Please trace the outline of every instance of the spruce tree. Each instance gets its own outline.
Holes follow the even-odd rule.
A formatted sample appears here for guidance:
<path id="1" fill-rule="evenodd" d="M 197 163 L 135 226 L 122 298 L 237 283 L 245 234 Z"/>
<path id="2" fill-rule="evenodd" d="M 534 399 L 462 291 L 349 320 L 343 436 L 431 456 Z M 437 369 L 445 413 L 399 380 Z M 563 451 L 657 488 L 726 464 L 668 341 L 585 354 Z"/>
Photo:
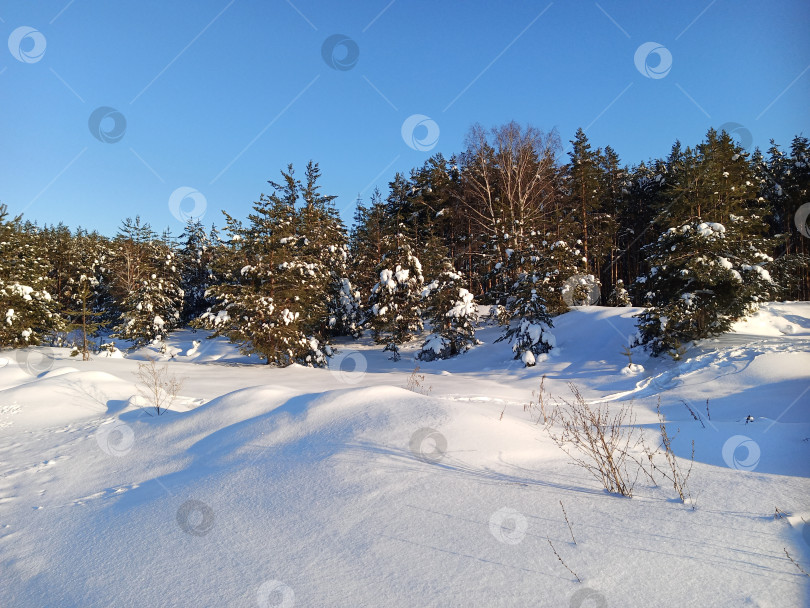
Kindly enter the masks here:
<path id="1" fill-rule="evenodd" d="M 473 346 L 479 343 L 475 336 L 475 328 L 478 321 L 478 312 L 473 295 L 464 287 L 465 283 L 464 277 L 456 271 L 449 261 L 445 260 L 443 269 L 439 276 L 424 287 L 421 295 L 425 302 L 424 309 L 432 328 L 432 333 L 423 344 L 416 358 L 426 361 L 437 359 L 445 359 L 467 351 Z"/>
<path id="2" fill-rule="evenodd" d="M 670 156 L 668 180 L 662 192 L 666 208 L 660 215 L 671 225 L 655 241 L 643 249 L 650 270 L 637 278 L 634 287 L 637 299 L 648 307 L 639 317 L 640 340 L 656 355 L 666 351 L 678 358 L 685 343 L 728 331 L 732 323 L 750 313 L 758 302 L 767 300 L 778 289 L 769 272 L 773 259 L 768 253 L 772 245 L 766 239 L 763 206 L 756 198 L 757 188 L 746 154 L 727 134 L 709 130 L 706 139 L 693 150 L 688 148 L 682 153 L 677 145 Z"/>
<path id="3" fill-rule="evenodd" d="M 335 335 L 350 335 L 358 338 L 360 331 L 361 314 L 359 304 L 359 296 L 352 287 L 349 277 L 349 247 L 346 229 L 333 202 L 335 195 L 321 195 L 319 181 L 321 174 L 318 164 L 309 160 L 301 190 L 302 206 L 297 215 L 297 233 L 302 237 L 301 256 L 317 267 L 316 275 L 322 279 L 320 283 L 312 282 L 307 288 L 323 295 L 323 311 L 310 332 L 322 338 Z M 307 311 L 310 316 L 313 311 Z"/>
<path id="4" fill-rule="evenodd" d="M 559 277 L 568 273 L 556 273 L 546 256 L 550 254 L 557 256 L 556 261 L 562 264 L 568 252 L 567 246 L 560 242 L 549 245 L 543 240 L 541 249 L 532 248 L 528 251 L 513 253 L 510 257 L 510 263 L 515 269 L 516 278 L 510 289 L 510 295 L 504 308 L 500 320 L 505 326 L 504 334 L 496 341 L 506 340 L 512 342 L 512 349 L 515 359 L 520 359 L 527 368 L 535 365 L 539 355 L 549 352 L 557 344 L 549 329 L 553 327 L 552 316 L 549 310 L 547 297 L 554 297 L 557 305 L 568 309 L 559 297 L 560 291 L 558 284 Z"/>
<path id="5" fill-rule="evenodd" d="M 370 298 L 367 323 L 371 328 L 374 341 L 378 343 L 385 343 L 395 360 L 399 358 L 398 346 L 412 339 L 423 327 L 420 310 L 421 293 L 424 281 L 420 260 L 414 255 L 412 247 L 407 237 L 400 233 L 390 240 L 388 250 L 376 270 L 379 280 L 372 289 Z"/>
<path id="6" fill-rule="evenodd" d="M 630 295 L 628 291 L 625 287 L 623 279 L 618 279 L 608 298 L 608 306 L 617 307 L 627 307 L 632 305 Z"/>
<path id="7" fill-rule="evenodd" d="M 334 213 L 327 205 L 334 197 L 320 197 L 316 190 L 317 164 L 308 166 L 306 187 L 296 178 L 291 164 L 282 173 L 282 183 L 270 181 L 274 193 L 268 196 L 262 194 L 259 201 L 255 203 L 247 226 L 225 213 L 230 237 L 227 254 L 215 265 L 215 271 L 222 281 L 209 290 L 216 303 L 200 317 L 199 325 L 214 329 L 214 335 L 225 335 L 247 354 L 257 354 L 269 364 L 285 366 L 295 363 L 312 366 L 324 366 L 328 355 L 329 289 L 332 279 L 326 264 L 342 255 L 341 242 L 335 232 Z M 296 207 L 303 194 L 305 206 L 300 215 Z M 324 249 L 325 258 L 319 257 L 316 249 Z M 319 239 L 336 239 L 333 243 Z"/>
<path id="8" fill-rule="evenodd" d="M 0 203 L 0 346 L 17 347 L 40 344 L 42 340 L 53 339 L 54 333 L 63 330 L 58 303 L 51 294 L 52 286 L 46 249 L 41 230 L 30 223 L 23 223 L 20 216 L 9 220 L 6 206 Z"/>

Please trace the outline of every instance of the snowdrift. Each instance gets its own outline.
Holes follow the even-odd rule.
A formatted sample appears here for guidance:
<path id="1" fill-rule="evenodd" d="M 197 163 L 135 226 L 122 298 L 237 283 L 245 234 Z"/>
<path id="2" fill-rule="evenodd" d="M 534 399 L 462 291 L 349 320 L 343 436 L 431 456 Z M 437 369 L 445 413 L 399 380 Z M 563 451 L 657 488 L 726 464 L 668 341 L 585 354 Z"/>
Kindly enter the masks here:
<path id="1" fill-rule="evenodd" d="M 222 340 L 204 340 L 204 333 L 177 332 L 163 361 L 184 381 L 178 406 L 158 417 L 137 400 L 134 372 L 149 348 L 122 359 L 73 360 L 57 348 L 49 369 L 29 370 L 9 352 L 0 368 L 0 558 L 3 570 L 1 606 L 200 606 L 632 606 L 636 605 L 767 606 L 804 605 L 810 587 L 785 552 L 808 570 L 810 555 L 807 502 L 810 482 L 810 304 L 770 304 L 731 334 L 694 345 L 680 362 L 651 358 L 634 348 L 631 369 L 622 351 L 634 334 L 634 309 L 580 307 L 554 320 L 557 346 L 537 368 L 522 368 L 494 326 L 480 329 L 482 345 L 455 359 L 414 364 L 421 340 L 402 349 L 403 360 L 395 363 L 369 341 L 342 344 L 329 369 L 273 368 L 253 363 Z M 681 458 L 688 459 L 694 441 L 696 462 L 690 479 L 697 509 L 678 503 L 672 490 L 639 480 L 632 500 L 604 493 L 598 483 L 560 451 L 525 407 L 545 374 L 547 393 L 566 397 L 568 381 L 576 383 L 588 400 L 633 404 L 641 428 L 654 432 L 658 399 Z"/>

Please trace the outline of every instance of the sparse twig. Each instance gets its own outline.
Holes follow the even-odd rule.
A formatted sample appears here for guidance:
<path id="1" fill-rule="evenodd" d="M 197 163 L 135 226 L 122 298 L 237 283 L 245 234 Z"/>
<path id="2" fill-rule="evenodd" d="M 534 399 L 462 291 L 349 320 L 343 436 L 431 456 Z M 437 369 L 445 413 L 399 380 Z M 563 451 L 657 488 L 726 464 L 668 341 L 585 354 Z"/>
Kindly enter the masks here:
<path id="1" fill-rule="evenodd" d="M 177 397 L 182 385 L 182 380 L 178 380 L 175 375 L 168 375 L 168 364 L 158 367 L 154 358 L 148 357 L 147 362 L 138 364 L 138 370 L 135 374 L 138 380 L 137 387 L 139 394 L 147 400 L 158 416 L 171 406 Z"/>
<path id="2" fill-rule="evenodd" d="M 775 510 L 774 519 L 779 519 L 784 518 L 788 516 L 785 512 L 781 510 L 777 507 L 775 507 Z"/>
<path id="3" fill-rule="evenodd" d="M 611 412 L 608 404 L 591 405 L 587 403 L 575 385 L 569 382 L 569 387 L 574 397 L 572 401 L 563 400 L 555 403 L 545 428 L 552 440 L 571 457 L 575 464 L 582 467 L 598 479 L 606 491 L 628 497 L 632 496 L 635 481 L 627 467 L 629 461 L 634 461 L 629 453 L 641 443 L 643 437 L 634 427 L 635 419 L 631 407 L 622 405 L 618 411 Z M 558 432 L 552 428 L 555 421 L 559 421 L 562 429 Z"/>
<path id="4" fill-rule="evenodd" d="M 660 409 L 660 397 L 656 409 L 658 417 L 661 440 L 661 446 L 654 451 L 644 447 L 651 469 L 672 483 L 683 504 L 692 499 L 687 483 L 694 463 L 695 446 L 693 439 L 690 464 L 685 473 L 681 470 L 676 457 L 671 447 L 672 440 L 669 436 L 666 427 L 665 421 Z M 668 471 L 658 466 L 655 461 L 655 457 L 660 453 L 662 447 L 663 449 Z"/>
<path id="5" fill-rule="evenodd" d="M 429 395 L 432 387 L 425 387 L 425 374 L 419 374 L 420 368 L 417 364 L 408 379 L 407 379 L 405 388 L 408 390 L 425 395 Z"/>
<path id="6" fill-rule="evenodd" d="M 788 552 L 786 548 L 784 548 L 784 551 L 789 560 L 798 568 L 800 572 L 804 574 L 806 576 L 810 577 L 810 574 L 809 574 L 802 568 L 798 562 L 796 562 Z"/>
<path id="7" fill-rule="evenodd" d="M 688 402 L 684 400 L 680 400 L 685 406 L 691 415 L 692 415 L 693 419 L 699 422 L 704 429 L 706 424 L 704 424 L 700 415 L 694 410 L 692 408 Z"/>
<path id="8" fill-rule="evenodd" d="M 560 499 L 560 503 L 564 516 L 565 520 L 568 526 L 574 545 L 577 545 L 576 539 L 575 539 L 571 524 L 567 516 L 567 514 L 563 505 L 562 501 Z"/>
<path id="9" fill-rule="evenodd" d="M 556 550 L 548 537 L 547 536 L 547 540 L 555 555 L 562 565 L 576 578 L 578 582 L 582 582 L 578 576 L 564 561 L 561 557 Z"/>
<path id="10" fill-rule="evenodd" d="M 547 427 L 552 424 L 554 419 L 553 415 L 548 413 L 546 408 L 547 402 L 544 385 L 546 377 L 543 374 L 537 394 L 537 404 L 530 402 L 524 406 L 524 411 L 529 411 L 530 413 L 536 408 L 540 410 L 540 415 L 535 422 L 538 424 L 542 421 L 543 425 Z M 531 396 L 535 397 L 535 392 L 533 391 Z"/>
<path id="11" fill-rule="evenodd" d="M 709 407 L 709 400 L 707 397 L 706 404 L 706 408 L 707 416 L 708 420 L 711 420 L 710 412 Z"/>

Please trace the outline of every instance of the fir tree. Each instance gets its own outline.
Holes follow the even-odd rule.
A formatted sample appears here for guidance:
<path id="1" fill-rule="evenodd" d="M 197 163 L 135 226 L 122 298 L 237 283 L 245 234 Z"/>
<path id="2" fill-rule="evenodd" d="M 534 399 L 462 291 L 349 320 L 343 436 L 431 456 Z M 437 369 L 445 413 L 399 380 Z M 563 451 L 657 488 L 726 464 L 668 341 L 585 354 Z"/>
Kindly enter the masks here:
<path id="1" fill-rule="evenodd" d="M 246 227 L 226 213 L 227 230 L 231 237 L 227 256 L 219 263 L 218 274 L 224 281 L 209 290 L 216 302 L 200 319 L 200 324 L 215 330 L 214 335 L 225 335 L 247 354 L 257 354 L 271 364 L 282 366 L 298 363 L 304 365 L 323 366 L 330 351 L 324 333 L 328 326 L 328 286 L 331 280 L 328 270 L 314 254 L 314 244 L 307 235 L 317 238 L 332 212 L 324 207 L 331 199 L 318 198 L 314 185 L 316 165 L 310 165 L 313 171 L 308 168 L 308 184 L 305 188 L 294 176 L 293 166 L 289 165 L 287 171 L 282 171 L 282 183 L 269 181 L 274 190 L 270 196 L 262 195 L 248 218 L 250 223 Z M 303 190 L 307 206 L 299 217 L 296 207 Z M 336 255 L 329 242 L 318 242 L 317 246 L 327 248 L 329 255 Z"/>
<path id="2" fill-rule="evenodd" d="M 636 288 L 640 298 L 646 303 L 647 309 L 639 315 L 639 328 L 642 342 L 655 356 L 667 351 L 678 359 L 682 347 L 688 342 L 727 332 L 733 323 L 750 313 L 758 302 L 766 301 L 775 287 L 766 266 L 774 260 L 751 243 L 737 246 L 723 224 L 694 221 L 677 228 L 671 228 L 645 249 L 651 266 L 650 272 L 637 279 Z"/>
<path id="3" fill-rule="evenodd" d="M 629 292 L 625 287 L 623 279 L 618 279 L 608 298 L 608 306 L 617 307 L 627 307 L 632 305 Z"/>
<path id="4" fill-rule="evenodd" d="M 425 286 L 422 292 L 422 297 L 425 302 L 425 313 L 431 323 L 432 333 L 423 344 L 416 358 L 426 361 L 437 359 L 445 359 L 467 351 L 474 345 L 479 343 L 475 336 L 475 327 L 478 321 L 478 312 L 473 295 L 464 286 L 464 277 L 454 269 L 451 263 L 446 260 L 442 271 L 438 277 Z"/>
<path id="5" fill-rule="evenodd" d="M 51 294 L 50 270 L 41 231 L 34 225 L 22 222 L 20 217 L 8 220 L 7 206 L 0 204 L 0 346 L 16 347 L 39 344 L 43 339 L 52 338 L 54 333 L 63 329 L 58 303 Z"/>
<path id="6" fill-rule="evenodd" d="M 378 343 L 386 343 L 394 353 L 394 358 L 398 358 L 398 346 L 412 339 L 423 327 L 419 307 L 423 282 L 421 263 L 415 255 L 407 238 L 402 233 L 395 237 L 377 270 L 379 281 L 371 290 L 367 323 L 371 327 L 374 340 Z"/>

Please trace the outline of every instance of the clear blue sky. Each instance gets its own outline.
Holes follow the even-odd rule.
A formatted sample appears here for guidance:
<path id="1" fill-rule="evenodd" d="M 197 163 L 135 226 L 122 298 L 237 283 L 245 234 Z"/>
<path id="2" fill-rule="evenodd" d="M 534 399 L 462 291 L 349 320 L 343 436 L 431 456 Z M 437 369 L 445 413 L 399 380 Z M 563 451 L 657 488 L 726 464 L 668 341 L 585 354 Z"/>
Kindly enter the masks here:
<path id="1" fill-rule="evenodd" d="M 0 47 L 0 202 L 42 224 L 61 221 L 114 234 L 123 217 L 139 214 L 159 230 L 169 225 L 178 234 L 183 226 L 171 213 L 169 199 L 178 187 L 198 190 L 207 207 L 203 222 L 223 226 L 221 208 L 240 218 L 290 161 L 302 172 L 309 158 L 321 163 L 324 193 L 337 195 L 344 218 L 350 220 L 359 192 L 367 202 L 374 185 L 384 191 L 397 170 L 405 172 L 438 151 L 448 156 L 461 150 L 466 131 L 474 121 L 489 127 L 512 120 L 558 131 L 566 144 L 581 125 L 595 146 L 611 145 L 628 164 L 667 154 L 676 138 L 689 145 L 698 142 L 709 127 L 737 122 L 750 132 L 754 145 L 767 149 L 770 137 L 786 147 L 795 134 L 810 135 L 810 4 L 805 0 L 626 1 L 452 2 L 389 0 L 351 2 L 206 0 L 185 3 L 137 0 L 40 0 L 3 3 L 0 7 L 0 30 L 9 43 Z M 93 136 L 87 122 L 99 106 L 118 110 L 102 121 L 95 134 L 118 141 L 106 143 Z M 410 148 L 401 134 L 404 121 L 416 113 L 431 119 L 415 129 Z M 638 48 L 649 41 L 664 46 L 639 64 L 654 77 L 644 76 L 633 59 Z M 340 70 L 323 60 L 323 42 L 338 33 L 351 39 L 328 55 Z M 192 213 L 193 199 L 185 199 L 180 209 Z"/>

